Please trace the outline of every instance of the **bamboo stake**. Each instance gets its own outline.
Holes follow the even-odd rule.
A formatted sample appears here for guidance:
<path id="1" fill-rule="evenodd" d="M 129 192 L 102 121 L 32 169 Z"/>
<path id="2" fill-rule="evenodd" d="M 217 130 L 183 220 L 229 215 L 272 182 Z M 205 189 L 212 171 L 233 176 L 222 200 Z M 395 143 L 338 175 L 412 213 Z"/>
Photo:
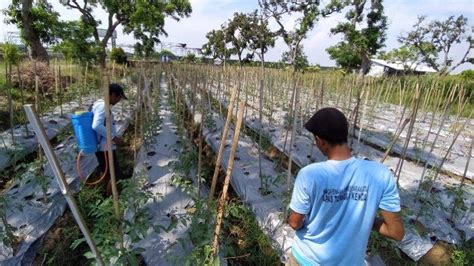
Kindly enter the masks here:
<path id="1" fill-rule="evenodd" d="M 21 58 L 20 60 L 17 64 L 17 68 L 19 87 L 20 92 L 21 104 L 22 106 L 25 105 L 24 92 L 22 77 L 20 69 L 21 69 Z M 29 137 L 30 136 L 27 124 L 28 123 L 24 123 L 25 137 Z"/>
<path id="2" fill-rule="evenodd" d="M 370 93 L 370 84 L 367 89 L 363 91 L 361 97 L 363 97 L 365 92 L 365 99 L 363 104 L 361 117 L 360 122 L 359 130 L 358 134 L 357 143 L 360 144 L 361 137 L 364 125 L 364 120 L 366 116 L 367 110 L 367 106 L 368 100 Z"/>
<path id="3" fill-rule="evenodd" d="M 415 100 L 416 98 L 415 103 L 410 119 L 410 123 L 402 152 L 402 153 L 396 168 L 395 173 L 397 177 L 397 185 L 399 180 L 403 163 L 406 157 L 407 149 L 410 141 L 417 115 L 421 98 L 422 91 L 420 90 L 419 85 L 419 84 L 416 85 Z"/>
<path id="4" fill-rule="evenodd" d="M 410 118 L 406 118 L 408 119 L 403 120 L 403 123 L 399 123 L 399 125 L 397 129 L 394 137 L 391 142 L 390 142 L 386 151 L 384 154 L 384 156 L 380 159 L 380 163 L 383 163 L 386 159 L 390 153 L 393 147 L 403 131 L 405 127 L 408 123 L 410 120 Z"/>
<path id="5" fill-rule="evenodd" d="M 290 123 L 290 119 L 292 119 L 294 120 L 298 118 L 294 115 L 295 111 L 295 104 L 297 85 L 298 81 L 296 76 L 296 72 L 294 70 L 292 75 L 293 79 L 293 87 L 291 99 L 290 106 L 288 113 L 288 123 L 285 134 L 285 138 L 283 147 L 283 151 L 285 154 L 286 149 L 289 132 L 290 128 L 291 128 Z"/>
<path id="6" fill-rule="evenodd" d="M 472 109 L 469 115 L 465 121 L 456 133 L 450 145 L 446 151 L 445 154 L 440 163 L 436 168 L 435 174 L 432 180 L 431 180 L 429 189 L 427 190 L 428 192 L 432 191 L 434 184 L 437 179 L 442 168 L 445 162 L 451 151 L 451 150 L 460 134 L 464 129 L 465 126 L 472 116 L 473 112 Z M 415 221 L 416 220 L 417 222 L 421 213 L 421 208 L 420 208 L 417 213 Z M 419 192 L 418 190 L 415 198 L 415 202 L 418 198 Z M 460 118 L 460 115 L 457 120 L 458 122 Z M 421 180 L 419 186 L 420 189 L 421 184 Z"/>
<path id="7" fill-rule="evenodd" d="M 59 62 L 58 67 L 58 75 L 59 93 L 59 97 L 60 115 L 62 117 L 64 117 L 63 112 L 63 92 L 61 78 L 61 66 Z"/>
<path id="8" fill-rule="evenodd" d="M 216 162 L 212 179 L 211 183 L 211 187 L 209 195 L 209 200 L 212 200 L 216 188 L 218 173 L 219 175 L 219 170 L 227 137 L 228 132 L 231 120 L 232 120 L 232 114 L 234 107 L 234 106 L 236 99 L 237 90 L 235 86 L 234 86 L 232 90 L 231 96 L 229 104 L 227 111 L 227 116 L 225 124 L 223 130 L 220 142 L 217 159 Z"/>
<path id="9" fill-rule="evenodd" d="M 110 180 L 112 189 L 113 199 L 114 212 L 117 220 L 119 224 L 119 233 L 120 237 L 123 237 L 121 226 L 121 219 L 122 217 L 119 204 L 119 197 L 116 182 L 116 176 L 114 164 L 114 159 L 112 145 L 112 136 L 111 129 L 112 131 L 111 114 L 109 92 L 109 74 L 107 70 L 103 69 L 102 72 L 103 82 L 102 86 L 105 104 L 105 109 L 106 131 L 106 141 L 107 147 L 109 168 Z M 123 249 L 123 241 L 121 241 L 121 246 Z"/>
<path id="10" fill-rule="evenodd" d="M 138 136 L 139 116 L 140 112 L 141 114 L 141 104 L 140 106 L 141 98 L 141 79 L 139 75 L 138 77 L 137 92 L 137 96 L 136 109 L 134 123 L 134 161 L 138 160 L 137 159 L 137 154 L 139 143 Z"/>
<path id="11" fill-rule="evenodd" d="M 458 189 L 461 191 L 464 185 L 467 173 L 469 167 L 470 161 L 472 154 L 472 150 L 474 143 L 474 138 L 472 135 L 470 144 L 469 149 L 467 160 L 461 182 Z M 456 206 L 455 202 L 454 202 L 450 217 L 450 220 L 453 220 L 455 213 Z M 462 194 L 459 194 L 459 199 L 457 200 L 462 200 Z"/>
<path id="12" fill-rule="evenodd" d="M 291 180 L 292 176 L 292 161 L 293 155 L 292 151 L 293 147 L 296 137 L 296 128 L 297 112 L 299 104 L 299 99 L 300 89 L 298 85 L 296 88 L 294 107 L 293 125 L 292 130 L 289 151 L 289 157 L 287 173 L 287 190 L 290 194 L 292 189 L 292 184 Z M 286 217 L 286 212 L 285 215 Z"/>
<path id="13" fill-rule="evenodd" d="M 239 105 L 239 111 L 237 116 L 237 120 L 236 127 L 234 133 L 232 144 L 228 161 L 228 166 L 226 172 L 226 176 L 224 182 L 223 190 L 219 202 L 216 223 L 214 234 L 213 247 L 212 245 L 214 257 L 218 255 L 219 249 L 219 241 L 221 225 L 222 225 L 223 215 L 226 203 L 227 193 L 231 178 L 232 171 L 234 163 L 235 154 L 237 149 L 239 137 L 240 132 L 242 123 L 245 104 L 242 100 Z"/>
<path id="14" fill-rule="evenodd" d="M 259 91 L 259 129 L 258 150 L 258 156 L 259 154 L 258 161 L 259 169 L 260 187 L 263 192 L 265 187 L 263 183 L 262 166 L 262 141 L 263 119 L 263 107 L 264 87 L 264 83 L 265 71 L 263 57 L 263 53 L 262 56 L 260 72 Z"/>
<path id="15" fill-rule="evenodd" d="M 198 155 L 197 176 L 197 190 L 198 198 L 200 198 L 201 179 L 202 171 L 202 163 L 203 137 L 203 130 L 204 114 L 205 110 L 204 101 L 203 97 L 200 97 L 201 101 L 200 100 L 201 110 L 201 120 L 199 125 L 198 146 Z M 204 86 L 203 91 L 205 91 L 205 87 Z"/>
<path id="16" fill-rule="evenodd" d="M 451 90 L 450 97 L 449 95 L 449 100 L 445 102 L 444 109 L 441 123 L 439 127 L 434 140 L 428 153 L 428 156 L 431 156 L 436 144 L 436 140 L 437 140 L 441 132 L 443 125 L 444 127 L 444 122 L 448 114 L 447 110 L 448 111 L 449 107 L 452 103 L 454 95 L 455 90 Z M 425 174 L 428 166 L 428 160 L 424 161 L 424 165 L 423 169 L 417 189 L 414 201 L 415 201 L 415 203 L 419 196 L 422 183 L 423 183 Z"/>
<path id="17" fill-rule="evenodd" d="M 355 131 L 356 129 L 359 116 L 359 108 L 361 100 L 363 96 L 364 91 L 362 86 L 363 86 L 361 82 L 364 82 L 363 77 L 357 82 L 357 95 L 356 104 L 354 110 L 351 114 L 350 119 L 352 122 L 350 128 L 351 135 L 354 137 L 356 136 Z M 352 150 L 353 148 L 353 140 L 351 137 L 351 141 L 350 146 Z"/>
<path id="18" fill-rule="evenodd" d="M 10 132 L 13 146 L 15 144 L 14 127 L 13 103 L 12 92 L 11 71 L 11 62 L 7 63 L 6 59 L 5 62 L 5 74 L 7 83 L 8 91 L 8 100 L 9 116 Z M 14 159 L 13 165 L 15 168 L 16 164 L 15 161 Z"/>

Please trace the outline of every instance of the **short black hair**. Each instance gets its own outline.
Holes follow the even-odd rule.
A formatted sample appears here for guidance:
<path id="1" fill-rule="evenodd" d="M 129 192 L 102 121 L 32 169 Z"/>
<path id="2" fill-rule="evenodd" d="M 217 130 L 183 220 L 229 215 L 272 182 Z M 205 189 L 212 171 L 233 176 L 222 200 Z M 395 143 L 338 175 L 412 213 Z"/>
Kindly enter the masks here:
<path id="1" fill-rule="evenodd" d="M 111 83 L 110 85 L 109 83 L 109 95 L 114 94 L 118 96 L 120 96 L 125 99 L 129 99 L 125 96 L 123 87 L 119 84 L 115 83 Z"/>
<path id="2" fill-rule="evenodd" d="M 304 127 L 314 135 L 329 142 L 329 144 L 333 145 L 337 145 L 347 143 L 348 135 L 348 122 L 345 116 L 342 112 L 335 108 L 328 107 L 319 110 L 307 121 Z"/>

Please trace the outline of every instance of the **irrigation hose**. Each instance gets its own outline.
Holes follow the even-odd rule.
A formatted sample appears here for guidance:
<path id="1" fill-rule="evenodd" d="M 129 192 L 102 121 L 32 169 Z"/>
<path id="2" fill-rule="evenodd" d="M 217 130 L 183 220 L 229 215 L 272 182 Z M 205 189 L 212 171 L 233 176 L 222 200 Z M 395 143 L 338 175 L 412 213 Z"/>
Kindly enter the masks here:
<path id="1" fill-rule="evenodd" d="M 86 177 L 83 176 L 80 170 L 80 159 L 82 155 L 83 152 L 81 150 L 78 154 L 76 164 L 76 169 L 81 181 L 84 181 L 86 186 L 93 186 L 98 184 L 103 181 L 103 180 L 107 174 L 108 168 L 108 160 L 106 152 L 102 152 L 104 153 L 105 163 L 105 170 L 103 174 L 98 180 L 91 182 L 87 182 Z"/>

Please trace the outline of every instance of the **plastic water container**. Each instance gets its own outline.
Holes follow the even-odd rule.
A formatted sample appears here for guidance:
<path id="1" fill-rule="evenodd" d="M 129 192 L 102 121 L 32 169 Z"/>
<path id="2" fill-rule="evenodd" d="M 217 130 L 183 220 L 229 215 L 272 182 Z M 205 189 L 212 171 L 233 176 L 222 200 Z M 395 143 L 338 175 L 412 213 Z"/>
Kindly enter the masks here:
<path id="1" fill-rule="evenodd" d="M 92 129 L 93 113 L 91 112 L 82 112 L 84 113 L 76 114 L 71 116 L 72 123 L 77 141 L 79 149 L 86 153 L 93 153 L 97 151 L 97 139 L 95 131 Z"/>

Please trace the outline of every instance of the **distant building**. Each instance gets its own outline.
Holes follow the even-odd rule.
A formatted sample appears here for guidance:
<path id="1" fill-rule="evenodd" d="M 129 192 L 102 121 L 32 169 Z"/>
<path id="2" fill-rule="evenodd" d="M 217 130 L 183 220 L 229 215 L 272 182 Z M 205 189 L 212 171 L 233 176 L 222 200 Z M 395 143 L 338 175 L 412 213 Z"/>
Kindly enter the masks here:
<path id="1" fill-rule="evenodd" d="M 368 76 L 378 77 L 382 76 L 399 75 L 410 74 L 419 75 L 432 73 L 436 73 L 437 71 L 430 67 L 424 64 L 418 63 L 410 63 L 394 62 L 378 59 L 371 59 L 371 66 L 369 71 Z"/>

